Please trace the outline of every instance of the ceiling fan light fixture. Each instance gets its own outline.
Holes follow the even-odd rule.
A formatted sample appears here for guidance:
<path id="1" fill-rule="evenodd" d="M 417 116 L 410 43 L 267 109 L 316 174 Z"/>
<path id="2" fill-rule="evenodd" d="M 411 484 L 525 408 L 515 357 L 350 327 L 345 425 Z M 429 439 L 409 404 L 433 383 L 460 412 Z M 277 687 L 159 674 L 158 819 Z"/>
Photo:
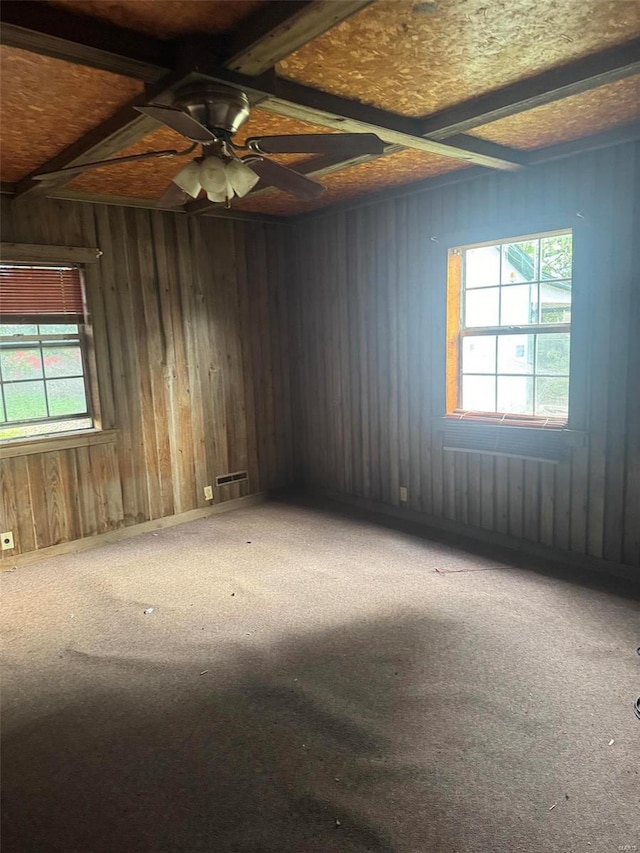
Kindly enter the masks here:
<path id="1" fill-rule="evenodd" d="M 232 197 L 233 192 L 229 187 L 228 191 L 215 192 L 207 191 L 206 194 L 209 201 L 216 203 L 222 203 L 227 201 L 227 199 Z"/>
<path id="2" fill-rule="evenodd" d="M 222 193 L 226 196 L 228 189 L 228 182 L 227 178 L 226 167 L 223 161 L 216 157 L 211 156 L 204 159 L 200 165 L 199 180 L 202 187 L 207 193 L 217 194 Z"/>
<path id="3" fill-rule="evenodd" d="M 226 165 L 226 172 L 228 181 L 236 195 L 241 198 L 248 194 L 260 180 L 259 176 L 247 165 L 240 160 L 233 160 Z"/>
<path id="4" fill-rule="evenodd" d="M 177 186 L 193 198 L 197 198 L 202 188 L 200 181 L 200 163 L 194 160 L 182 169 L 172 180 Z"/>

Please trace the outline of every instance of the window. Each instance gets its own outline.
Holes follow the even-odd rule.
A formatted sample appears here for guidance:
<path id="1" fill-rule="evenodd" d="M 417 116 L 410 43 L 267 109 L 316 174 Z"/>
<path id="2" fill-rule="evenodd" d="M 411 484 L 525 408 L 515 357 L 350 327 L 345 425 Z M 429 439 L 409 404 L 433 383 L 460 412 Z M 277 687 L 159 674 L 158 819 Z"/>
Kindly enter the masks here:
<path id="1" fill-rule="evenodd" d="M 47 435 L 93 427 L 88 379 L 82 283 L 79 268 L 67 266 L 35 266 L 2 264 L 0 268 L 0 439 Z"/>
<path id="2" fill-rule="evenodd" d="M 558 231 L 485 244 L 467 245 L 449 251 L 447 338 L 447 413 L 510 422 L 563 426 L 568 420 L 572 282 L 572 231 Z"/>

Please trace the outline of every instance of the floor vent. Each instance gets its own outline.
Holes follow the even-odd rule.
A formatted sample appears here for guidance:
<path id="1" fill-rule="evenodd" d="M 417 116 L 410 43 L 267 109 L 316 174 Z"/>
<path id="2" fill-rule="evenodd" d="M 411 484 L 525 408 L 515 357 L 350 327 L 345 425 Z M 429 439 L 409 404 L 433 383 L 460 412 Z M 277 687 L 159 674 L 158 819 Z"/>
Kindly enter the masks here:
<path id="1" fill-rule="evenodd" d="M 248 471 L 241 471 L 233 473 L 217 476 L 215 481 L 217 486 L 221 486 L 247 480 L 248 478 Z"/>

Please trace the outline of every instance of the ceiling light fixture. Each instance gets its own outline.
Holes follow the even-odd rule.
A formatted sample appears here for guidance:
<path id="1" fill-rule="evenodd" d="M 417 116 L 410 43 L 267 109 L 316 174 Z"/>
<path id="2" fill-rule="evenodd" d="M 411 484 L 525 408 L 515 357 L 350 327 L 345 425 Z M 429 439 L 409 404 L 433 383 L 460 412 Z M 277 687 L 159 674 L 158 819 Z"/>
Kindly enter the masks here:
<path id="1" fill-rule="evenodd" d="M 212 202 L 228 202 L 235 196 L 241 198 L 249 193 L 259 180 L 259 176 L 239 159 L 233 159 L 227 162 L 215 156 L 210 156 L 200 160 L 194 160 L 182 169 L 173 179 L 173 183 L 193 198 L 197 198 L 202 190 L 206 192 L 208 199 Z"/>

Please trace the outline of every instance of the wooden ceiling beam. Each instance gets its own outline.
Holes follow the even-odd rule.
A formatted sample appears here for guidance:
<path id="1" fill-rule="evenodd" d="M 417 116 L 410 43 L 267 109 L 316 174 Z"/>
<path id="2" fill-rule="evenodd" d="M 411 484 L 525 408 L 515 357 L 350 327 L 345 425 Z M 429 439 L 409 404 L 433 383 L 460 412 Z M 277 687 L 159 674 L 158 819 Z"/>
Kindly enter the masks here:
<path id="1" fill-rule="evenodd" d="M 195 69 L 192 80 L 209 80 L 242 89 L 246 94 L 260 102 L 260 108 L 278 115 L 285 116 L 345 132 L 374 132 L 385 142 L 496 169 L 512 171 L 522 168 L 527 162 L 527 154 L 484 140 L 458 135 L 454 144 L 424 138 L 421 134 L 421 120 L 399 115 L 302 85 L 278 76 L 272 70 L 257 77 L 250 77 L 216 65 L 205 48 L 203 40 L 186 41 L 182 51 L 191 58 L 191 67 Z"/>
<path id="2" fill-rule="evenodd" d="M 0 11 L 2 19 L 0 31 L 0 43 L 7 46 L 17 48 L 149 82 L 157 81 L 173 67 L 173 45 L 169 42 L 81 15 L 77 15 L 35 0 L 28 2 L 21 0 L 3 0 Z"/>
<path id="3" fill-rule="evenodd" d="M 225 38 L 226 45 L 224 65 L 234 71 L 249 75 L 259 75 L 284 58 L 370 4 L 372 0 L 297 0 L 274 0 L 257 10 Z"/>
<path id="4" fill-rule="evenodd" d="M 635 39 L 625 44 L 614 47 L 482 95 L 421 119 L 420 134 L 434 140 L 444 140 L 488 123 L 640 73 L 640 39 Z"/>

